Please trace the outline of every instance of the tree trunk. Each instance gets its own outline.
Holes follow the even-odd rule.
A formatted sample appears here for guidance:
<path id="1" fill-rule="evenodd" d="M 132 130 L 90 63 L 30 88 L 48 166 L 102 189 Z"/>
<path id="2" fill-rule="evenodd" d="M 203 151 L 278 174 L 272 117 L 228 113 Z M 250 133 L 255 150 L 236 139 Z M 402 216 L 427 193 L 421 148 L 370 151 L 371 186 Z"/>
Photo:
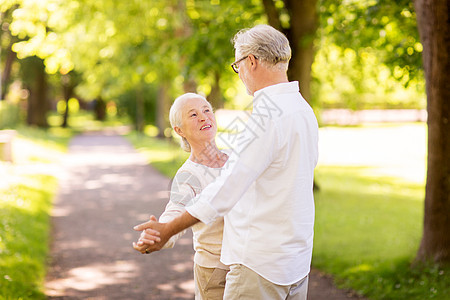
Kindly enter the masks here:
<path id="1" fill-rule="evenodd" d="M 268 22 L 271 26 L 280 31 L 283 31 L 282 24 L 281 26 L 280 16 L 278 11 L 273 0 L 262 0 L 265 12 L 267 16 L 268 20 Z"/>
<path id="2" fill-rule="evenodd" d="M 106 106 L 105 102 L 101 96 L 99 96 L 95 101 L 95 105 L 94 107 L 96 120 L 103 121 L 106 119 Z"/>
<path id="3" fill-rule="evenodd" d="M 48 127 L 47 118 L 47 114 L 49 110 L 49 105 L 47 97 L 47 91 L 48 87 L 47 80 L 47 76 L 44 65 L 41 59 L 34 57 L 29 58 L 29 63 L 28 67 L 31 72 L 31 78 L 27 79 L 29 80 L 27 86 L 29 93 L 27 112 L 27 124 L 36 126 L 44 128 Z"/>
<path id="4" fill-rule="evenodd" d="M 71 97 L 72 99 L 74 89 L 75 87 L 73 83 L 73 81 L 70 74 L 65 74 L 67 75 L 62 75 L 61 80 L 62 87 L 63 91 L 63 94 L 66 104 L 65 110 L 63 116 L 63 121 L 61 125 L 61 127 L 65 128 L 68 126 L 69 108 L 69 101 Z"/>
<path id="5" fill-rule="evenodd" d="M 285 4 L 290 16 L 290 28 L 287 32 L 287 36 L 291 44 L 292 52 L 288 74 L 289 80 L 295 80 L 299 81 L 300 91 L 307 101 L 311 101 L 310 83 L 311 81 L 311 68 L 314 58 L 314 52 L 313 43 L 318 25 L 317 4 L 317 0 L 304 0 L 300 1 L 296 0 L 284 0 Z"/>
<path id="6" fill-rule="evenodd" d="M 0 74 L 0 100 L 4 100 L 7 94 L 13 62 L 17 58 L 16 54 L 12 49 L 12 45 L 18 41 L 18 38 L 12 35 L 9 29 L 9 25 L 11 22 L 13 13 L 19 6 L 17 3 L 5 11 L 0 13 L 0 24 L 2 27 L 0 30 L 0 42 L 1 40 L 3 45 L 5 40 L 10 42 L 6 51 L 6 58 L 4 62 L 4 68 Z M 0 57 L 3 49 L 2 49 L 0 44 Z M 1 62 L 1 56 L 0 59 Z"/>
<path id="7" fill-rule="evenodd" d="M 313 43 L 318 25 L 317 0 L 283 0 L 290 17 L 290 24 L 289 28 L 283 28 L 280 19 L 280 15 L 273 0 L 262 0 L 268 20 L 269 24 L 273 27 L 281 31 L 286 35 L 290 42 L 292 53 L 288 71 L 289 80 L 294 80 L 299 81 L 300 91 L 307 101 L 311 101 L 310 83 L 311 81 L 311 68 L 314 58 L 314 52 Z"/>
<path id="8" fill-rule="evenodd" d="M 164 132 L 167 127 L 168 129 L 168 124 L 167 117 L 169 113 L 169 109 L 170 101 L 168 91 L 169 93 L 169 86 L 167 82 L 163 82 L 159 88 L 159 90 L 157 100 L 157 107 L 156 124 L 158 129 L 158 133 L 157 137 L 161 138 L 165 137 L 165 136 Z"/>
<path id="9" fill-rule="evenodd" d="M 220 73 L 216 71 L 214 71 L 214 83 L 211 89 L 211 91 L 207 98 L 207 99 L 211 104 L 214 110 L 216 110 L 224 107 L 224 103 L 222 95 L 220 88 Z"/>
<path id="10" fill-rule="evenodd" d="M 197 92 L 197 83 L 192 79 L 187 79 L 183 84 L 183 89 L 184 93 L 190 93 L 188 92 L 195 93 Z"/>
<path id="11" fill-rule="evenodd" d="M 450 133 L 450 76 L 449 72 L 450 68 L 450 5 L 448 0 L 416 0 L 415 5 L 419 32 L 423 48 L 423 59 L 426 83 L 428 119 L 428 164 L 426 189 L 423 238 L 415 261 L 424 262 L 430 261 L 442 264 L 450 264 Z"/>
<path id="12" fill-rule="evenodd" d="M 144 103 L 144 99 L 142 89 L 141 87 L 138 87 L 136 93 L 136 130 L 139 132 L 143 132 L 144 128 L 144 110 L 145 108 Z"/>
<path id="13" fill-rule="evenodd" d="M 12 68 L 13 61 L 16 59 L 16 53 L 11 49 L 14 42 L 11 42 L 7 50 L 7 54 L 4 67 L 1 78 L 1 92 L 0 99 L 5 99 L 7 92 L 7 86 L 10 80 L 9 80 Z"/>

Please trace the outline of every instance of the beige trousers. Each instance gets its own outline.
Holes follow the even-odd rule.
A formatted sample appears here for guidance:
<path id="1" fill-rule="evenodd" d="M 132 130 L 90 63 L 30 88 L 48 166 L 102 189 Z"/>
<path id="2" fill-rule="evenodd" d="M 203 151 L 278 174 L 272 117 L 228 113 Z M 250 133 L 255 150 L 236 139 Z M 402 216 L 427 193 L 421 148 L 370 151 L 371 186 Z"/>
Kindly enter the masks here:
<path id="1" fill-rule="evenodd" d="M 228 271 L 218 268 L 207 268 L 194 264 L 195 297 L 196 300 L 218 300 L 223 299 L 225 284 L 226 275 Z"/>
<path id="2" fill-rule="evenodd" d="M 242 300 L 246 299 L 251 300 L 278 300 L 307 300 L 308 280 L 308 276 L 293 284 L 285 286 L 275 284 L 267 280 L 248 268 L 240 264 L 230 265 L 230 270 L 226 277 L 226 286 L 223 299 L 226 300 L 231 300 L 238 299 Z"/>

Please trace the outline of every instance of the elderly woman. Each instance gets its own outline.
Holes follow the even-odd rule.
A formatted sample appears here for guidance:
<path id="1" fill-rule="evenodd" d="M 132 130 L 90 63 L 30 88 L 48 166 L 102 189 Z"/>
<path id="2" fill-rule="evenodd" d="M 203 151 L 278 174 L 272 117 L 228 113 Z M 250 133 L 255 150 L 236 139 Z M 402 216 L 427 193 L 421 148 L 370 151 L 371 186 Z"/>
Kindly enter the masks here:
<path id="1" fill-rule="evenodd" d="M 190 156 L 177 172 L 172 184 L 170 198 L 165 210 L 159 218 L 159 222 L 166 223 L 185 211 L 185 207 L 191 204 L 194 197 L 198 194 L 219 175 L 228 158 L 227 154 L 219 150 L 215 142 L 217 127 L 214 113 L 210 103 L 202 96 L 192 93 L 187 93 L 177 98 L 172 105 L 169 116 L 171 125 L 174 130 L 181 138 L 181 146 L 185 151 L 190 152 Z M 208 226 L 203 223 L 199 223 L 192 227 L 193 233 L 193 243 L 195 251 L 194 263 L 195 299 L 222 299 L 225 285 L 225 278 L 229 268 L 220 262 L 223 228 L 223 218 L 219 218 L 212 224 Z M 139 242 L 133 244 L 134 248 L 144 254 L 147 246 L 142 241 L 152 239 L 156 240 L 160 239 L 149 229 L 142 233 Z M 176 241 L 184 232 L 174 236 L 165 244 L 164 248 L 173 247 Z"/>

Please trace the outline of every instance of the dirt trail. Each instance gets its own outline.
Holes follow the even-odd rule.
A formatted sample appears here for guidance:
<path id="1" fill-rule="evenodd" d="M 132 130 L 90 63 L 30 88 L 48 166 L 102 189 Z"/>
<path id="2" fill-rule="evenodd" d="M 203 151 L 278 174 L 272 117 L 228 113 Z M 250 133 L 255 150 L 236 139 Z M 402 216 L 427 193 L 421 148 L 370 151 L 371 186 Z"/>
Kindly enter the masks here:
<path id="1" fill-rule="evenodd" d="M 121 136 L 105 132 L 80 135 L 73 139 L 63 164 L 64 174 L 60 180 L 60 188 L 52 216 L 53 231 L 50 264 L 47 277 L 46 290 L 49 299 L 193 299 L 193 263 L 192 236 L 190 232 L 177 243 L 176 248 L 149 255 L 142 255 L 134 250 L 130 244 L 140 235 L 132 230 L 133 226 L 146 220 L 151 212 L 159 216 L 166 204 L 170 181 L 147 164 L 146 160 Z M 336 299 L 354 299 L 346 292 L 335 288 L 330 278 L 322 275 L 315 270 L 311 273 L 309 300 Z"/>

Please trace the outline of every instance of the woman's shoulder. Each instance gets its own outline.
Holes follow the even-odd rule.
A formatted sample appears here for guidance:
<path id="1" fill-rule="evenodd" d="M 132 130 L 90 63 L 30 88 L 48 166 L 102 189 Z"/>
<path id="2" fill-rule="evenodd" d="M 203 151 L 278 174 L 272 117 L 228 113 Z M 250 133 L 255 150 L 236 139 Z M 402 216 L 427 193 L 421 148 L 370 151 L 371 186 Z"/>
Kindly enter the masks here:
<path id="1" fill-rule="evenodd" d="M 191 160 L 187 159 L 183 165 L 179 168 L 175 175 L 174 179 L 185 181 L 186 181 L 187 178 L 191 179 L 188 181 L 194 180 L 192 181 L 198 182 L 202 180 L 202 173 L 199 171 L 197 166 Z"/>
<path id="2" fill-rule="evenodd" d="M 196 172 L 196 166 L 194 162 L 193 162 L 188 158 L 178 170 L 176 174 L 183 173 L 188 173 L 195 174 Z"/>

